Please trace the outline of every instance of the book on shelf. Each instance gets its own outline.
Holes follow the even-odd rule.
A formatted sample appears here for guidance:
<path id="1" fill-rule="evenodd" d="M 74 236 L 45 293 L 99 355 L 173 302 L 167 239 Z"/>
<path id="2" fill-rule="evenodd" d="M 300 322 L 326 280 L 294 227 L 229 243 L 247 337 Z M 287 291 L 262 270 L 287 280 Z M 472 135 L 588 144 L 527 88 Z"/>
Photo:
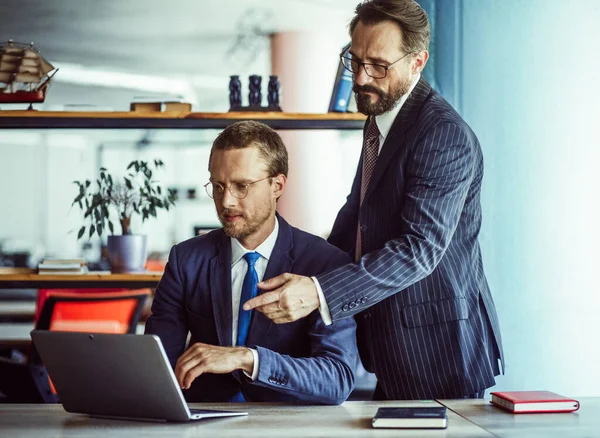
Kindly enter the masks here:
<path id="1" fill-rule="evenodd" d="M 38 264 L 38 273 L 41 274 L 81 274 L 89 272 L 86 259 L 43 259 L 41 263 Z"/>
<path id="2" fill-rule="evenodd" d="M 130 107 L 130 111 L 137 112 L 191 112 L 192 107 L 191 103 L 174 101 L 156 101 L 154 102 L 131 102 Z"/>
<path id="3" fill-rule="evenodd" d="M 578 401 L 549 391 L 511 391 L 507 392 L 492 392 L 492 404 L 513 413 L 549 413 L 572 412 L 578 410 L 580 405 Z"/>
<path id="4" fill-rule="evenodd" d="M 41 264 L 48 265 L 59 265 L 72 264 L 87 265 L 87 261 L 84 259 L 78 259 L 80 258 L 72 259 L 48 259 L 46 258 L 42 260 Z"/>
<path id="5" fill-rule="evenodd" d="M 372 420 L 372 426 L 375 428 L 398 428 L 431 429 L 443 429 L 447 427 L 447 411 L 445 406 L 436 406 L 434 407 L 387 407 L 379 408 L 375 416 Z"/>
<path id="6" fill-rule="evenodd" d="M 353 82 L 352 73 L 346 69 L 340 60 L 336 74 L 328 111 L 329 112 L 347 112 L 352 93 Z M 347 56 L 349 56 L 348 51 L 350 47 L 350 43 L 343 48 L 342 53 Z"/>

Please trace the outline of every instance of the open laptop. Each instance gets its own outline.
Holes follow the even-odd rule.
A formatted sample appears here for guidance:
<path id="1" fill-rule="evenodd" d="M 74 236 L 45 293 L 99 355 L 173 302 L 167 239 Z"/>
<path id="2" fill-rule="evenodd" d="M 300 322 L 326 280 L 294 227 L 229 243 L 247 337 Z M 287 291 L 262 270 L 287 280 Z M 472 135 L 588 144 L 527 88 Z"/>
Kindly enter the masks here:
<path id="1" fill-rule="evenodd" d="M 65 410 L 72 413 L 81 413 L 101 417 L 157 421 L 186 421 L 210 418 L 249 415 L 245 412 L 191 409 L 187 405 L 159 338 L 154 335 L 112 334 L 97 334 L 35 330 L 30 333 L 34 344 L 51 378 Z"/>

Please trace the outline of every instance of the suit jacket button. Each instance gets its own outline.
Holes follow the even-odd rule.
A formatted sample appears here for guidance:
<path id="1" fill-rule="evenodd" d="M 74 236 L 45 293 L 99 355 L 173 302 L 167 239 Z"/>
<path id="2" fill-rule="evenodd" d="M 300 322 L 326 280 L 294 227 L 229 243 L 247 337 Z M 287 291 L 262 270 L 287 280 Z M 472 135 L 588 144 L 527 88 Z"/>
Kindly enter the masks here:
<path id="1" fill-rule="evenodd" d="M 364 297 L 359 301 L 363 304 L 367 302 L 367 298 L 365 297 Z"/>
<path id="2" fill-rule="evenodd" d="M 367 230 L 367 226 L 365 225 L 360 225 L 360 232 L 361 230 L 363 232 Z"/>
<path id="3" fill-rule="evenodd" d="M 352 309 L 356 307 L 357 305 L 357 303 L 353 301 L 354 302 L 350 302 L 349 305 L 349 307 Z"/>
<path id="4" fill-rule="evenodd" d="M 343 311 L 348 311 L 349 309 L 349 308 L 348 304 L 345 304 L 342 308 Z"/>

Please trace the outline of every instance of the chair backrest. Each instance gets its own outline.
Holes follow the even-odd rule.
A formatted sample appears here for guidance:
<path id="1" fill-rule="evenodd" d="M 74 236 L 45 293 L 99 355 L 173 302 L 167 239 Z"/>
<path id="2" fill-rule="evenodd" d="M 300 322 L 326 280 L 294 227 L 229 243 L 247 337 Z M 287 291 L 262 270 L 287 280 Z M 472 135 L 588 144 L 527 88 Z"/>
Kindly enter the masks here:
<path id="1" fill-rule="evenodd" d="M 144 304 L 150 293 L 150 289 L 139 289 L 120 292 L 78 293 L 55 291 L 48 292 L 35 329 L 63 331 L 79 331 L 103 333 L 135 333 L 136 329 Z"/>
<path id="2" fill-rule="evenodd" d="M 76 288 L 66 289 L 60 288 L 62 289 L 38 289 L 37 293 L 36 308 L 34 322 L 37 323 L 44 305 L 46 299 L 49 294 L 64 293 L 79 293 L 84 294 L 88 293 L 95 294 L 99 293 L 116 292 L 126 291 L 126 288 Z"/>

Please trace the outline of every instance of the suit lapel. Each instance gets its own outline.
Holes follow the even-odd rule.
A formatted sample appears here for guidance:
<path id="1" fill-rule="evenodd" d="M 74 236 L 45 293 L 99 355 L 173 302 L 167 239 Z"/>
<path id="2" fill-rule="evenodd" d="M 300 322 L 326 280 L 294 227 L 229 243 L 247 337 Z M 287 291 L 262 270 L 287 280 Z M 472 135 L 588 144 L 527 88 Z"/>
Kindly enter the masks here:
<path id="1" fill-rule="evenodd" d="M 431 90 L 430 85 L 422 78 L 421 78 L 402 107 L 391 128 L 386 138 L 381 151 L 377 159 L 376 165 L 370 180 L 369 185 L 365 194 L 365 200 L 374 190 L 383 175 L 393 156 L 405 143 L 406 133 L 414 123 L 422 107 L 424 102 Z"/>
<path id="2" fill-rule="evenodd" d="M 232 346 L 232 319 L 231 264 L 231 248 L 230 239 L 223 233 L 218 244 L 218 253 L 210 262 L 210 289 L 213 312 L 218 339 L 221 346 Z"/>
<path id="3" fill-rule="evenodd" d="M 277 215 L 279 222 L 279 230 L 277 239 L 267 266 L 263 279 L 265 280 L 287 272 L 291 272 L 293 267 L 293 260 L 289 254 L 293 245 L 291 227 L 284 219 Z M 249 345 L 260 345 L 272 326 L 273 322 L 262 313 L 257 311 L 253 311 L 252 317 L 246 344 Z M 259 289 L 258 296 L 266 292 Z"/>

